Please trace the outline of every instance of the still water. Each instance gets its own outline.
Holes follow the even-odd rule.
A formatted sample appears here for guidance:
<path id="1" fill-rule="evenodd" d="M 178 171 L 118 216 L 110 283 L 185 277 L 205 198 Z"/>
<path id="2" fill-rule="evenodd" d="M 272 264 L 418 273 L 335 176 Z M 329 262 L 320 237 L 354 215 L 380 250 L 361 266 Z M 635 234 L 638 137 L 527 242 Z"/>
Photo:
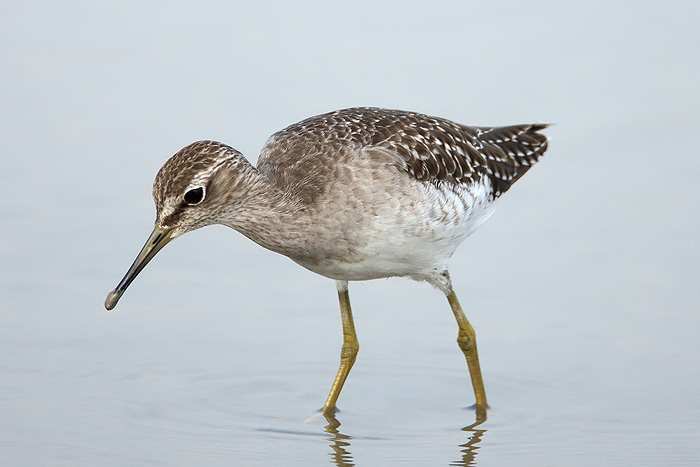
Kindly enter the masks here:
<path id="1" fill-rule="evenodd" d="M 0 465 L 498 465 L 698 465 L 700 461 L 700 210 L 698 203 L 700 100 L 698 2 L 641 7 L 637 2 L 588 2 L 584 5 L 500 3 L 468 8 L 461 3 L 262 4 L 251 3 L 29 3 L 2 6 L 0 25 L 2 162 L 0 212 Z M 220 139 L 255 159 L 268 134 L 298 120 L 333 108 L 369 105 L 417 110 L 474 125 L 553 121 L 549 153 L 501 199 L 495 215 L 458 250 L 450 267 L 455 288 L 476 332 L 490 409 L 488 421 L 474 428 L 473 396 L 464 359 L 455 342 L 457 329 L 445 298 L 430 286 L 400 279 L 351 284 L 350 292 L 361 349 L 332 421 L 318 415 L 337 367 L 342 334 L 334 284 L 220 226 L 188 234 L 167 246 L 133 284 L 113 313 L 104 311 L 103 299 L 123 275 L 153 226 L 150 185 L 160 165 L 182 146 L 201 138 Z"/>

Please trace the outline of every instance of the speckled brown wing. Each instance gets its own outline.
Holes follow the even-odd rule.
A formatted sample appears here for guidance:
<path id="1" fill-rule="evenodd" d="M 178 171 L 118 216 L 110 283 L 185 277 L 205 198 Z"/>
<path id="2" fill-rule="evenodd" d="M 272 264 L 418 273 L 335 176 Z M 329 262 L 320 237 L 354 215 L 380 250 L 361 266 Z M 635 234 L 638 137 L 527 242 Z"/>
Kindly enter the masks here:
<path id="1" fill-rule="evenodd" d="M 542 156 L 547 148 L 547 137 L 537 132 L 548 126 L 543 124 L 531 124 L 500 127 L 469 127 L 444 119 L 411 112 L 374 108 L 350 108 L 312 117 L 290 126 L 272 136 L 261 153 L 258 168 L 282 186 L 305 183 L 306 195 L 311 199 L 315 194 L 315 187 L 325 187 L 324 180 L 314 180 L 315 176 L 330 176 L 327 164 L 337 158 L 342 158 L 363 148 L 381 148 L 394 155 L 406 171 L 417 179 L 428 182 L 463 184 L 482 183 L 485 176 L 490 179 L 494 198 L 500 196 Z"/>
<path id="2" fill-rule="evenodd" d="M 499 127 L 472 127 L 455 123 L 445 119 L 425 116 L 418 114 L 408 114 L 402 119 L 400 127 L 379 144 L 391 149 L 405 162 L 407 171 L 420 180 L 461 184 L 480 183 L 483 177 L 489 177 L 493 191 L 493 198 L 500 196 L 542 156 L 547 148 L 547 138 L 538 132 L 548 126 L 543 124 L 530 124 Z"/>

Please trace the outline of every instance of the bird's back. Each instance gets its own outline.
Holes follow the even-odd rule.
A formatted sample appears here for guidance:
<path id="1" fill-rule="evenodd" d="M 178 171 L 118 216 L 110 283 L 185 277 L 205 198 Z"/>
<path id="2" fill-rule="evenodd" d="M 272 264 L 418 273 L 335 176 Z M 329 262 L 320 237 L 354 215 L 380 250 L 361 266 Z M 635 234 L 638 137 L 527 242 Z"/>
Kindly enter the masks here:
<path id="1" fill-rule="evenodd" d="M 495 127 L 474 127 L 459 124 L 446 119 L 411 112 L 377 108 L 350 108 L 312 117 L 292 125 L 272 135 L 261 152 L 257 168 L 284 189 L 301 190 L 301 196 L 310 203 L 329 185 L 328 177 L 334 176 L 334 169 L 345 164 L 353 164 L 363 157 L 380 151 L 392 158 L 395 165 L 415 179 L 423 182 L 444 185 L 471 185 L 489 179 L 492 199 L 499 197 L 543 155 L 547 148 L 547 138 L 538 132 L 548 126 L 544 124 L 529 124 Z"/>

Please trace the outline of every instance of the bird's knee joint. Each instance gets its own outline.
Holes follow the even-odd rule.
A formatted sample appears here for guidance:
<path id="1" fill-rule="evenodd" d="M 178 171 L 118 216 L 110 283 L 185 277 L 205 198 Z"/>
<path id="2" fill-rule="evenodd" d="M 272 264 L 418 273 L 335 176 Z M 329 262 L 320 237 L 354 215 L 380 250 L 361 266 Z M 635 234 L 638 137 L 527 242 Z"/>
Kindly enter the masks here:
<path id="1" fill-rule="evenodd" d="M 475 340 L 471 337 L 464 334 L 459 334 L 457 340 L 457 342 L 460 348 L 464 351 L 470 351 L 474 349 L 475 347 Z"/>
<path id="2" fill-rule="evenodd" d="M 359 351 L 359 344 L 352 342 L 345 342 L 341 349 L 341 359 L 354 359 Z"/>

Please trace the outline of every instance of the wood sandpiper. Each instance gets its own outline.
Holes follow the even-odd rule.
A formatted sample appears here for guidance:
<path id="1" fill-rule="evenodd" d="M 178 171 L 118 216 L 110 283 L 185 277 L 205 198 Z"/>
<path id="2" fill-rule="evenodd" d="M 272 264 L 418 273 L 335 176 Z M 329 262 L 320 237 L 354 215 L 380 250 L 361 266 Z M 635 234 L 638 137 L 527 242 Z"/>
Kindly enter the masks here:
<path id="1" fill-rule="evenodd" d="M 466 358 L 475 395 L 477 420 L 486 419 L 487 402 L 479 364 L 474 330 L 467 319 L 454 292 L 447 265 L 457 246 L 491 215 L 495 201 L 547 151 L 547 138 L 539 132 L 546 124 L 528 124 L 498 127 L 471 127 L 417 113 L 376 108 L 351 108 L 308 118 L 272 135 L 263 148 L 256 168 L 234 148 L 215 141 L 198 141 L 184 148 L 168 160 L 158 172 L 152 189 L 157 212 L 154 230 L 124 278 L 106 298 L 105 307 L 111 310 L 140 271 L 167 243 L 185 233 L 211 224 L 222 224 L 235 229 L 263 247 L 286 256 L 307 269 L 336 281 L 344 335 L 339 368 L 322 413 L 334 414 L 336 402 L 359 350 L 348 293 L 348 282 L 398 276 L 405 276 L 432 284 L 445 294 L 458 323 L 458 344 Z"/>

